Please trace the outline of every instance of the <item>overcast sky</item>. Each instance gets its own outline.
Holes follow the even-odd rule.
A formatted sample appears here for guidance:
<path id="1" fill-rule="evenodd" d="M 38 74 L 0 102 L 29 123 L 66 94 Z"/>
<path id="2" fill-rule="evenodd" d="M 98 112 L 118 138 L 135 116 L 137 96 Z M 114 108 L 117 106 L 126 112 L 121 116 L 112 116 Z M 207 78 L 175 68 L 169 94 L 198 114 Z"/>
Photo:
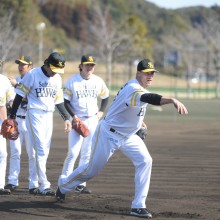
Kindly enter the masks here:
<path id="1" fill-rule="evenodd" d="M 169 9 L 174 9 L 183 7 L 200 6 L 210 7 L 211 6 L 216 5 L 220 6 L 220 0 L 146 0 L 153 3 L 160 7 L 161 7 Z"/>

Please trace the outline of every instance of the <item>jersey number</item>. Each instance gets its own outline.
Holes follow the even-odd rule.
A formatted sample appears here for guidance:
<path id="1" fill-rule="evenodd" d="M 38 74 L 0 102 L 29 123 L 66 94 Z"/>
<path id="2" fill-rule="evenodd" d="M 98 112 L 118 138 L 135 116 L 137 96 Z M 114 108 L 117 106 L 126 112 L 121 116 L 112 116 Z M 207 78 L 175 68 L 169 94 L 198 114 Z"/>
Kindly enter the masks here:
<path id="1" fill-rule="evenodd" d="M 145 108 L 141 108 L 140 111 L 137 116 L 144 116 L 145 110 Z"/>

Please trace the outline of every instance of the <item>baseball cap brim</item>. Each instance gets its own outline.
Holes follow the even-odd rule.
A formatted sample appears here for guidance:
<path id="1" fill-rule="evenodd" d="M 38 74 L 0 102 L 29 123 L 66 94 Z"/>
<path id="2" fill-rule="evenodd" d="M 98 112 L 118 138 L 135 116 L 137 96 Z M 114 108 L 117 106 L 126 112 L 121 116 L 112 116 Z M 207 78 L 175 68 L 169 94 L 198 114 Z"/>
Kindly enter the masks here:
<path id="1" fill-rule="evenodd" d="M 146 73 L 151 72 L 159 72 L 155 69 L 143 69 L 145 70 L 142 70 L 140 71 Z"/>
<path id="2" fill-rule="evenodd" d="M 91 62 L 82 62 L 82 64 L 94 64 L 95 65 L 97 63 Z"/>
<path id="3" fill-rule="evenodd" d="M 26 61 L 17 59 L 18 60 L 15 60 L 16 65 L 17 64 L 22 63 L 27 64 L 31 64 L 27 62 Z"/>
<path id="4" fill-rule="evenodd" d="M 51 70 L 56 73 L 63 74 L 64 74 L 64 68 L 62 68 L 56 67 L 51 64 L 49 64 Z"/>

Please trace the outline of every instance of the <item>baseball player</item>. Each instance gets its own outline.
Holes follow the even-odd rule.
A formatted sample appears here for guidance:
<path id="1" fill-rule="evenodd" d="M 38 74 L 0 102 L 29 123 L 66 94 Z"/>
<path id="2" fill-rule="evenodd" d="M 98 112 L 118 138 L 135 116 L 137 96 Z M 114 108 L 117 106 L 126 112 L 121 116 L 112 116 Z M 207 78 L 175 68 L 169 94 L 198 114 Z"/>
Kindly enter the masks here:
<path id="1" fill-rule="evenodd" d="M 19 136 L 17 140 L 10 140 L 10 148 L 11 152 L 10 157 L 10 165 L 9 170 L 8 183 L 5 187 L 5 189 L 9 189 L 14 192 L 19 185 L 20 163 L 20 157 L 21 153 L 22 145 L 25 142 L 27 154 L 28 154 L 29 168 L 29 192 L 32 193 L 38 186 L 38 178 L 36 168 L 35 151 L 33 147 L 31 147 L 31 143 L 29 135 L 27 129 L 25 121 L 27 108 L 27 99 L 22 99 L 21 105 L 19 106 L 16 117 L 16 120 L 18 124 Z M 20 76 L 15 79 L 14 77 L 9 77 L 10 82 L 15 88 L 18 86 L 25 74 L 33 68 L 33 59 L 29 56 L 21 56 L 19 59 L 15 60 L 15 63 L 18 64 L 18 69 Z"/>
<path id="2" fill-rule="evenodd" d="M 95 59 L 92 55 L 88 54 L 81 57 L 81 62 L 79 66 L 80 72 L 72 76 L 66 83 L 64 87 L 64 103 L 67 110 L 72 118 L 77 117 L 84 121 L 88 128 L 90 132 L 89 136 L 85 137 L 85 138 L 79 134 L 73 129 L 69 133 L 69 139 L 68 154 L 64 162 L 62 174 L 67 176 L 72 173 L 76 159 L 81 151 L 79 163 L 79 166 L 87 163 L 89 160 L 91 148 L 92 137 L 94 133 L 99 120 L 103 115 L 105 109 L 107 105 L 109 96 L 109 91 L 106 85 L 102 79 L 94 74 L 95 66 Z M 92 193 L 86 186 L 85 182 L 76 187 L 75 191 L 82 193 Z M 98 109 L 97 100 L 99 96 L 102 100 L 100 109 Z"/>
<path id="3" fill-rule="evenodd" d="M 53 126 L 53 113 L 55 109 L 55 104 L 58 109 L 60 114 L 64 120 L 65 130 L 67 133 L 71 128 L 71 123 L 69 120 L 69 116 L 65 109 L 63 102 L 64 102 L 63 97 L 62 82 L 60 74 L 64 73 L 65 60 L 64 60 L 63 56 L 56 52 L 50 54 L 48 58 L 44 62 L 44 66 L 35 68 L 26 73 L 21 82 L 15 89 L 16 94 L 10 114 L 10 118 L 16 118 L 17 110 L 23 98 L 27 98 L 28 100 L 26 118 L 26 125 L 30 136 L 31 142 L 30 146 L 35 148 L 36 154 L 36 163 L 39 181 L 39 188 L 37 188 L 31 193 L 49 196 L 55 196 L 55 191 L 51 188 L 51 184 L 48 180 L 46 174 L 46 164 L 50 149 Z"/>
<path id="4" fill-rule="evenodd" d="M 13 88 L 10 82 L 7 77 L 1 74 L 0 75 L 0 129 L 2 124 L 2 123 L 6 118 L 7 120 L 7 114 L 6 103 L 8 103 L 11 105 L 14 98 L 14 93 Z M 0 195 L 6 195 L 10 194 L 10 190 L 8 189 L 4 189 L 5 183 L 6 168 L 7 162 L 7 153 L 6 144 L 6 140 L 0 133 Z"/>
<path id="5" fill-rule="evenodd" d="M 132 161 L 135 167 L 135 194 L 131 206 L 131 210 L 130 214 L 138 217 L 151 218 L 152 214 L 146 209 L 146 204 L 145 204 L 149 189 L 152 165 L 152 159 L 144 142 L 136 133 L 140 128 L 142 124 L 148 104 L 157 105 L 173 104 L 174 106 L 180 114 L 188 114 L 186 107 L 179 101 L 173 98 L 163 97 L 157 94 L 149 93 L 145 88 L 151 85 L 154 75 L 156 71 L 152 62 L 148 59 L 144 59 L 138 63 L 137 67 L 136 78 L 127 82 L 121 89 L 116 96 L 107 113 L 104 119 L 100 121 L 93 137 L 91 156 L 88 163 L 77 168 L 68 176 L 60 175 L 58 182 L 58 187 L 56 193 L 57 200 L 65 200 L 65 193 L 66 193 L 72 190 L 81 183 L 90 179 L 99 174 L 113 154 L 118 150 L 119 150 Z"/>

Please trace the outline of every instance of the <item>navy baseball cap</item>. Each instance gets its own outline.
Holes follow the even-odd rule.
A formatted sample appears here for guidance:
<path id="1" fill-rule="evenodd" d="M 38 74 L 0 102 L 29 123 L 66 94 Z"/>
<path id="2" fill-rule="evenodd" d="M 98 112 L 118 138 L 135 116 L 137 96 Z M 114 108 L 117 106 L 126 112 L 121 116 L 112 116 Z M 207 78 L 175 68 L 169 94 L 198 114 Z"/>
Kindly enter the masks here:
<path id="1" fill-rule="evenodd" d="M 154 68 L 154 64 L 148 59 L 144 59 L 140 61 L 137 66 L 137 70 L 141 72 L 159 72 Z"/>
<path id="2" fill-rule="evenodd" d="M 49 57 L 44 61 L 48 64 L 50 68 L 53 72 L 62 74 L 64 73 L 65 61 L 64 57 L 60 54 L 58 52 L 54 52 L 49 55 Z"/>
<path id="3" fill-rule="evenodd" d="M 96 64 L 95 61 L 95 59 L 92 55 L 88 54 L 87 55 L 83 55 L 81 59 L 81 64 Z"/>
<path id="4" fill-rule="evenodd" d="M 21 63 L 29 65 L 33 65 L 33 61 L 31 56 L 23 56 L 23 54 L 20 58 L 15 60 L 16 65 L 17 64 Z"/>

